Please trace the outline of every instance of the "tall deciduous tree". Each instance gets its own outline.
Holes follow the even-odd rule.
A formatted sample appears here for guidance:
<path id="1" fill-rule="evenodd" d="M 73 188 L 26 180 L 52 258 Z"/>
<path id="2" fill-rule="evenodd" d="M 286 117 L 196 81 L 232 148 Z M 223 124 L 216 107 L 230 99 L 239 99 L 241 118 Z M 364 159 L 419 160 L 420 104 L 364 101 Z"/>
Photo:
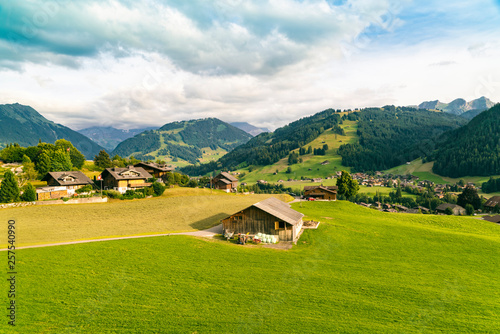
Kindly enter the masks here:
<path id="1" fill-rule="evenodd" d="M 467 186 L 463 191 L 462 193 L 458 195 L 457 204 L 463 207 L 464 207 L 468 204 L 471 204 L 476 210 L 480 208 L 481 206 L 481 200 L 478 194 L 476 189 L 475 189 L 471 186 Z"/>
<path id="2" fill-rule="evenodd" d="M 73 166 L 68 152 L 63 151 L 65 150 L 58 149 L 60 150 L 55 151 L 52 157 L 51 170 L 52 171 L 69 171 L 71 170 Z"/>
<path id="3" fill-rule="evenodd" d="M 112 167 L 112 162 L 110 158 L 108 153 L 104 150 L 101 150 L 98 155 L 96 155 L 94 159 L 94 163 L 97 167 L 104 168 L 108 168 Z"/>
<path id="4" fill-rule="evenodd" d="M 356 194 L 359 190 L 359 186 L 357 181 L 352 179 L 351 175 L 347 172 L 348 171 L 343 170 L 340 177 L 337 180 L 338 194 L 345 196 L 348 199 L 356 195 Z"/>
<path id="5" fill-rule="evenodd" d="M 0 203 L 10 203 L 19 201 L 19 197 L 20 193 L 18 185 L 14 173 L 9 170 L 5 172 L 3 181 L 0 185 Z"/>
<path id="6" fill-rule="evenodd" d="M 69 153 L 70 158 L 72 165 L 78 169 L 81 169 L 85 161 L 85 158 L 83 154 L 76 148 L 75 148 L 71 142 L 64 139 L 59 139 L 54 143 L 56 147 L 56 148 L 60 149 Z"/>

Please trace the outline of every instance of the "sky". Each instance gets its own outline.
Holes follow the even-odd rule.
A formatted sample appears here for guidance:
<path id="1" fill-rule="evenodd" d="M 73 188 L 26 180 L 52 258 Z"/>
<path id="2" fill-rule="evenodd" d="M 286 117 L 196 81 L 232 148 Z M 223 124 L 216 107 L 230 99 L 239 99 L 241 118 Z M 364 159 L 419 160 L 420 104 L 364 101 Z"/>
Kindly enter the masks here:
<path id="1" fill-rule="evenodd" d="M 451 1 L 411 0 L 194 0 L 187 1 L 78 0 L 11 1 L 0 0 L 0 104 L 17 103 L 31 106 L 47 118 L 75 129 L 93 126 L 112 126 L 123 129 L 158 126 L 175 121 L 213 117 L 229 122 L 243 121 L 273 130 L 290 122 L 329 108 L 348 109 L 389 105 L 413 105 L 432 100 L 450 102 L 457 98 L 471 100 L 484 96 L 500 103 L 500 0 Z"/>

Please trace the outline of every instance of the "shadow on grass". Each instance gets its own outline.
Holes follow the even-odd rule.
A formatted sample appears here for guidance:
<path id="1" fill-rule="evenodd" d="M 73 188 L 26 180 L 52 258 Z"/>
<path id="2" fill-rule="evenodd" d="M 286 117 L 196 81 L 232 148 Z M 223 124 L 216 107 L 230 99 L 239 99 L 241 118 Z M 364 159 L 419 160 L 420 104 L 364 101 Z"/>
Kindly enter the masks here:
<path id="1" fill-rule="evenodd" d="M 200 230 L 204 230 L 215 226 L 219 224 L 220 224 L 220 220 L 229 216 L 229 214 L 222 212 L 192 223 L 188 226 L 190 226 L 194 229 Z"/>

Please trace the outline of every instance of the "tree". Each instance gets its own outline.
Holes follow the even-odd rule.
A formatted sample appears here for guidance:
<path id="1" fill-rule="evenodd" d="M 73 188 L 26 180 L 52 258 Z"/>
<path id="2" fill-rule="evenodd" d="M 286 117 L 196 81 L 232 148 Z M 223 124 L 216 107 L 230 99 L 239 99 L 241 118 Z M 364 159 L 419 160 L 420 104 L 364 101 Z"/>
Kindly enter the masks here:
<path id="1" fill-rule="evenodd" d="M 27 155 L 25 155 L 24 154 L 22 163 L 23 165 L 23 173 L 24 171 L 26 177 L 28 180 L 32 180 L 36 179 L 37 175 L 36 168 L 35 170 L 35 165 Z"/>
<path id="2" fill-rule="evenodd" d="M 35 164 L 35 168 L 41 176 L 43 176 L 49 172 L 51 168 L 52 163 L 51 159 L 47 153 L 46 152 L 42 152 L 39 156 L 38 158 L 38 162 Z"/>
<path id="3" fill-rule="evenodd" d="M 480 209 L 481 205 L 481 200 L 478 194 L 476 189 L 475 189 L 471 186 L 467 186 L 463 191 L 462 193 L 458 195 L 457 204 L 463 207 L 464 207 L 468 204 L 471 204 L 474 208 L 476 210 Z"/>
<path id="4" fill-rule="evenodd" d="M 98 155 L 96 155 L 94 159 L 94 163 L 96 166 L 105 169 L 103 168 L 108 168 L 112 167 L 112 162 L 110 158 L 108 153 L 104 150 L 101 150 Z"/>
<path id="5" fill-rule="evenodd" d="M 292 168 L 289 166 L 286 171 L 287 174 L 291 174 L 292 172 Z"/>
<path id="6" fill-rule="evenodd" d="M 0 185 L 0 203 L 10 203 L 19 201 L 19 197 L 20 193 L 18 185 L 14 173 L 9 170 L 5 172 L 3 181 Z"/>
<path id="7" fill-rule="evenodd" d="M 71 142 L 64 139 L 58 139 L 54 144 L 58 150 L 59 149 L 60 149 L 69 153 L 70 158 L 72 165 L 78 169 L 80 169 L 83 167 L 85 160 L 85 156 L 76 148 L 75 148 Z"/>
<path id="8" fill-rule="evenodd" d="M 474 213 L 474 208 L 472 204 L 468 204 L 465 206 L 466 212 L 466 214 L 469 215 L 473 215 Z"/>
<path id="9" fill-rule="evenodd" d="M 447 207 L 444 212 L 446 215 L 453 215 L 453 210 L 449 207 Z"/>
<path id="10" fill-rule="evenodd" d="M 313 151 L 312 147 L 310 145 L 307 150 L 307 154 L 311 154 Z"/>
<path id="11" fill-rule="evenodd" d="M 21 200 L 24 201 L 31 202 L 36 201 L 37 198 L 36 193 L 36 188 L 30 183 L 28 183 L 24 188 L 23 194 L 21 196 Z"/>
<path id="12" fill-rule="evenodd" d="M 61 149 L 57 150 L 56 150 L 52 156 L 51 171 L 69 171 L 71 170 L 73 166 L 71 162 L 70 156 L 68 152 Z"/>
<path id="13" fill-rule="evenodd" d="M 352 179 L 351 175 L 346 171 L 344 169 L 341 173 L 341 175 L 337 180 L 338 194 L 345 196 L 348 199 L 356 195 L 359 189 L 359 186 L 357 181 Z"/>

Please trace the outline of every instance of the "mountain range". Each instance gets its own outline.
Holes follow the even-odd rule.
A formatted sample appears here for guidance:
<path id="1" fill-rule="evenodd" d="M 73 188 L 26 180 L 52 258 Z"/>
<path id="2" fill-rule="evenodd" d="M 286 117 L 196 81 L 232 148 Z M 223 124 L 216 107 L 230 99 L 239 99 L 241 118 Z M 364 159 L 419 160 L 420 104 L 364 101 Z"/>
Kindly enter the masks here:
<path id="1" fill-rule="evenodd" d="M 125 140 L 145 131 L 157 129 L 154 127 L 135 129 L 125 130 L 119 129 L 112 127 L 100 127 L 97 126 L 78 130 L 78 132 L 84 135 L 103 147 L 110 152 L 114 150 L 118 144 Z"/>
<path id="2" fill-rule="evenodd" d="M 170 162 L 185 164 L 187 163 L 194 164 L 204 159 L 212 160 L 219 157 L 232 150 L 236 147 L 247 142 L 252 136 L 244 131 L 220 120 L 215 118 L 204 119 L 169 123 L 156 130 L 150 130 L 141 133 L 120 143 L 111 154 L 117 154 L 124 157 L 133 156 L 139 159 L 149 160 L 160 159 Z"/>
<path id="3" fill-rule="evenodd" d="M 231 122 L 233 123 L 228 123 L 248 133 L 253 136 L 256 136 L 264 132 L 269 132 L 271 131 L 266 128 L 260 128 L 246 122 Z"/>
<path id="4" fill-rule="evenodd" d="M 16 103 L 14 104 L 8 104 L 0 105 L 0 148 L 5 146 L 10 143 L 17 143 L 24 147 L 37 145 L 40 139 L 42 142 L 53 143 L 59 139 L 65 139 L 71 142 L 87 159 L 91 159 L 103 149 L 102 147 L 85 136 L 67 127 L 48 120 L 31 107 Z"/>
<path id="5" fill-rule="evenodd" d="M 468 119 L 471 119 L 481 112 L 493 107 L 496 104 L 484 96 L 477 99 L 468 102 L 461 98 L 456 99 L 449 103 L 444 103 L 437 100 L 431 101 L 427 101 L 422 103 L 417 107 L 420 109 L 437 110 L 457 115 L 459 115 Z"/>

